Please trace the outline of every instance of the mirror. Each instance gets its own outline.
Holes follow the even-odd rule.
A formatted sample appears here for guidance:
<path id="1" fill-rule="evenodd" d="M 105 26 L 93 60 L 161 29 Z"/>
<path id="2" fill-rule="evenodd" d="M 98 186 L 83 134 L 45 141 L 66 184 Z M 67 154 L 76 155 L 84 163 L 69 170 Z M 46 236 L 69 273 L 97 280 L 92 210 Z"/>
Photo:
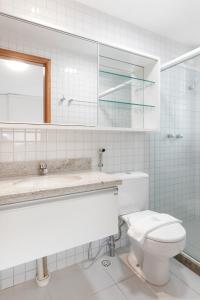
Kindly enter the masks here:
<path id="1" fill-rule="evenodd" d="M 135 53 L 103 44 L 40 25 L 0 15 L 0 122 L 45 123 L 79 126 L 113 128 L 121 128 L 135 130 L 154 130 L 159 128 L 159 81 L 160 68 L 159 59 L 145 54 Z"/>
<path id="2" fill-rule="evenodd" d="M 0 49 L 0 108 L 1 106 L 0 115 L 0 121 L 5 122 L 18 122 L 25 123 L 29 122 L 36 123 L 42 123 L 44 122 L 49 123 L 51 119 L 50 102 L 50 60 L 43 58 L 5 49 Z"/>
<path id="3" fill-rule="evenodd" d="M 22 56 L 15 58 L 0 55 L 0 97 L 1 112 L 0 113 L 0 122 L 16 122 L 39 123 L 44 122 L 56 124 L 91 126 L 97 126 L 97 103 L 98 69 L 98 47 L 97 43 L 62 32 L 26 22 L 3 16 L 0 16 L 0 48 L 13 50 L 11 52 Z M 51 63 L 51 73 L 49 64 L 48 70 L 44 71 L 45 67 L 43 63 L 29 61 L 26 56 L 40 57 L 45 59 Z M 50 75 L 51 77 L 51 88 L 50 85 Z"/>

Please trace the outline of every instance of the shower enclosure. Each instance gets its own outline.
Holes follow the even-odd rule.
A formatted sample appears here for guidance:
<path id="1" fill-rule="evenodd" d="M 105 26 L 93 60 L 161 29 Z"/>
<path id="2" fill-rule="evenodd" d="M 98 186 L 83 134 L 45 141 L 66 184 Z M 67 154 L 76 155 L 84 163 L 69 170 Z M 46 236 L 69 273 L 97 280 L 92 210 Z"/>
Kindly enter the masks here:
<path id="1" fill-rule="evenodd" d="M 187 241 L 185 251 L 183 255 L 196 263 L 200 263 L 200 240 L 199 236 L 200 228 L 200 47 L 163 65 L 161 71 L 161 131 L 154 138 L 154 154 L 153 152 L 155 167 L 153 173 L 153 199 L 154 209 L 163 212 L 167 212 L 183 220 L 183 225 L 186 229 L 187 233 Z"/>

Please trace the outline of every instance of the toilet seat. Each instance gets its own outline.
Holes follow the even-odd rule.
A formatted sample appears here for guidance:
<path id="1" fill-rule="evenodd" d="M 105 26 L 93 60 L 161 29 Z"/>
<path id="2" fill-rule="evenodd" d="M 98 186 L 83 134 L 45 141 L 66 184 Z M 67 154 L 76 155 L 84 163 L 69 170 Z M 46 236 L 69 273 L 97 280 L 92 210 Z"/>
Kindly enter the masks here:
<path id="1" fill-rule="evenodd" d="M 186 234 L 185 230 L 181 224 L 179 223 L 175 223 L 171 224 L 167 224 L 163 226 L 160 228 L 154 230 L 150 233 L 148 233 L 145 239 L 145 240 L 149 240 L 155 243 L 176 243 L 181 242 L 185 240 Z M 141 218 L 144 214 L 147 215 L 156 215 L 160 213 L 148 210 L 146 211 L 137 212 L 125 215 L 122 216 L 122 219 L 126 222 L 130 229 L 131 227 L 134 219 L 134 223 L 137 218 Z M 130 233 L 129 235 L 131 237 L 132 237 Z"/>
<path id="2" fill-rule="evenodd" d="M 148 234 L 146 238 L 151 240 L 163 243 L 173 243 L 181 241 L 185 239 L 186 235 L 185 229 L 183 227 L 180 223 L 176 223 L 168 225 L 167 225 L 158 229 L 157 229 L 152 232 Z"/>

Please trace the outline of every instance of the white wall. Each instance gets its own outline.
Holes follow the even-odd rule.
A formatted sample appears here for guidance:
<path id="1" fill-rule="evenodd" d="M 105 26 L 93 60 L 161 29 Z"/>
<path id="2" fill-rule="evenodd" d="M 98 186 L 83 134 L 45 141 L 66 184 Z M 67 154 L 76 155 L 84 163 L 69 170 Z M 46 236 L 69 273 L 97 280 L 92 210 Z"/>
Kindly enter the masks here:
<path id="1" fill-rule="evenodd" d="M 154 182 L 159 178 L 159 173 L 158 169 L 154 170 L 154 161 L 160 158 L 155 156 L 157 155 L 161 136 L 152 134 L 124 133 L 77 132 L 41 130 L 7 130 L 2 129 L 0 132 L 0 161 L 8 161 L 70 157 L 92 157 L 93 161 L 93 168 L 97 167 L 97 149 L 100 147 L 106 147 L 105 160 L 105 170 L 112 171 L 137 170 L 151 170 L 151 195 L 152 203 L 154 206 L 154 192 L 157 191 L 154 187 Z M 150 53 L 161 57 L 161 62 L 164 62 L 177 56 L 185 52 L 189 48 L 173 41 L 163 38 L 152 33 L 81 5 L 74 1 L 62 0 L 55 1 L 53 0 L 28 1 L 18 0 L 0 0 L 0 10 L 6 13 L 8 13 L 64 29 L 68 31 L 122 47 L 126 47 Z M 0 285 L 4 288 L 24 281 L 34 277 L 35 273 L 35 261 L 3 272 L 2 271 Z M 79 261 L 86 257 L 86 248 L 85 246 L 49 257 L 51 271 Z M 18 44 L 16 40 L 14 44 L 14 49 L 19 50 L 23 50 L 23 46 Z M 127 242 L 124 235 L 121 241 L 121 245 Z M 94 250 L 99 248 L 100 241 L 94 245 Z"/>

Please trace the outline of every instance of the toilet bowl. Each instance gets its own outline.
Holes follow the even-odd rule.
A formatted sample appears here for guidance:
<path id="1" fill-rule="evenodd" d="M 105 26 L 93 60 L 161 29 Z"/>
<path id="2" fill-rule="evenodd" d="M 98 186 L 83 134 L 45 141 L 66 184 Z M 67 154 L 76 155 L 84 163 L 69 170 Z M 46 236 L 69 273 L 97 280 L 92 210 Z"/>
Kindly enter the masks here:
<path id="1" fill-rule="evenodd" d="M 119 188 L 119 193 L 118 197 L 119 201 L 119 216 L 126 222 L 128 229 L 127 235 L 128 234 L 130 242 L 130 249 L 128 255 L 128 263 L 132 269 L 150 283 L 158 286 L 166 284 L 169 279 L 169 271 L 170 259 L 184 250 L 186 239 L 186 232 L 182 225 L 180 220 L 173 218 L 172 216 L 148 210 L 149 194 L 149 179 L 147 174 L 139 172 L 133 172 L 128 174 L 122 173 L 117 174 L 117 177 L 122 178 L 122 184 Z M 138 239 L 137 232 L 139 227 L 139 233 L 140 234 Z"/>
<path id="2" fill-rule="evenodd" d="M 131 267 L 140 275 L 146 280 L 152 284 L 160 286 L 166 284 L 169 280 L 169 269 L 170 259 L 178 254 L 183 250 L 185 246 L 186 234 L 185 230 L 180 223 L 174 223 L 172 224 L 167 224 L 158 229 L 154 230 L 146 236 L 142 244 L 135 240 L 133 236 L 129 233 L 128 233 L 130 244 L 130 250 L 128 256 L 128 261 Z M 132 225 L 130 221 L 134 219 L 134 213 L 126 215 L 120 216 L 126 223 L 129 229 L 130 229 Z M 151 211 L 145 211 L 149 214 L 155 215 L 155 212 Z M 137 213 L 137 219 L 139 214 Z"/>

